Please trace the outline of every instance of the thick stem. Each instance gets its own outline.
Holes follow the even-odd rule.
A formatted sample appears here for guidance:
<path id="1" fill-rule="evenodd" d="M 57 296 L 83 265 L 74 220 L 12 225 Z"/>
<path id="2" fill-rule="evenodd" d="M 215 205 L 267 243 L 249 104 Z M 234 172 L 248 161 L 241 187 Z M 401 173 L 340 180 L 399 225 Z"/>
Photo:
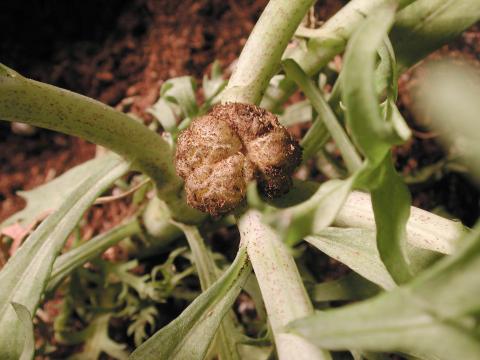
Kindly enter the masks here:
<path id="1" fill-rule="evenodd" d="M 5 120 L 23 122 L 31 125 L 49 129 L 80 137 L 105 147 L 119 154 L 131 162 L 135 168 L 147 174 L 155 182 L 159 196 L 168 204 L 176 219 L 188 222 L 195 222 L 199 216 L 197 212 L 187 206 L 183 198 L 182 182 L 175 172 L 172 151 L 169 144 L 160 136 L 129 116 L 99 102 L 81 95 L 49 85 L 25 78 L 7 67 L 0 65 L 0 119 Z"/>
<path id="2" fill-rule="evenodd" d="M 220 97 L 223 102 L 239 102 L 257 104 L 261 100 L 271 78 L 277 72 L 281 57 L 287 45 L 304 16 L 315 0 L 271 0 L 268 4 L 250 35 L 237 63 L 236 68 L 230 79 L 227 87 Z"/>
<path id="3" fill-rule="evenodd" d="M 305 29 L 301 35 L 309 36 L 315 37 L 308 41 L 308 45 L 307 49 L 299 47 L 284 56 L 294 59 L 310 77 L 322 69 L 336 55 L 343 51 L 349 38 L 366 16 L 379 6 L 385 3 L 392 2 L 392 0 L 353 0 L 346 5 L 331 18 L 319 29 L 309 30 Z M 296 89 L 296 83 L 288 78 L 281 81 L 279 89 L 276 89 L 275 93 L 267 94 L 260 105 L 275 112 L 291 96 Z M 398 7 L 403 8 L 416 0 L 400 0 Z"/>
<path id="4" fill-rule="evenodd" d="M 304 286 L 294 260 L 286 247 L 280 240 L 275 232 L 262 222 L 260 212 L 253 210 L 248 210 L 239 220 L 239 228 L 242 241 L 247 247 L 247 251 L 260 287 L 274 336 L 278 354 L 280 359 L 330 359 L 329 353 L 322 351 L 300 337 L 287 333 L 284 328 L 290 321 L 313 314 L 314 310 Z"/>

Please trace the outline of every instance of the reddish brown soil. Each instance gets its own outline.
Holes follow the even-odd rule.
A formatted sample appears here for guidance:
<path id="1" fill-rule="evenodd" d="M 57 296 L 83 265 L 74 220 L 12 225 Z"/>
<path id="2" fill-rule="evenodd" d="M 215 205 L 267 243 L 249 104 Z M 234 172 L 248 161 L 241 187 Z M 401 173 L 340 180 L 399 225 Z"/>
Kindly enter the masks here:
<path id="1" fill-rule="evenodd" d="M 126 97 L 133 97 L 133 111 L 140 114 L 157 99 L 160 85 L 170 77 L 190 74 L 200 79 L 210 63 L 218 59 L 225 68 L 237 57 L 248 35 L 265 4 L 266 0 L 221 1 L 189 0 L 180 2 L 164 0 L 160 1 L 138 0 L 132 2 L 116 0 L 105 9 L 98 9 L 95 0 L 81 2 L 59 2 L 53 9 L 36 3 L 32 9 L 38 16 L 28 20 L 22 4 L 11 2 L 2 6 L 0 17 L 2 24 L 11 23 L 0 36 L 0 61 L 26 76 L 82 93 L 114 106 Z M 30 189 L 76 165 L 94 156 L 95 146 L 81 140 L 42 130 L 32 137 L 24 137 L 13 134 L 8 124 L 2 122 L 0 128 L 0 222 L 23 206 L 22 200 L 13 194 L 20 189 Z M 23 22 L 29 23 L 29 27 L 14 26 Z"/>

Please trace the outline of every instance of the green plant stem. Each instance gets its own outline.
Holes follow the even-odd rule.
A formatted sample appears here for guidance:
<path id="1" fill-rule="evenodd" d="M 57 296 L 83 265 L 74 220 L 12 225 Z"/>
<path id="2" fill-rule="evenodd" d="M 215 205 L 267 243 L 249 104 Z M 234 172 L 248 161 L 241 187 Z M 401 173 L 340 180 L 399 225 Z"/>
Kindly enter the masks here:
<path id="1" fill-rule="evenodd" d="M 238 221 L 243 243 L 247 246 L 247 251 L 257 277 L 273 331 L 279 359 L 330 359 L 330 354 L 316 348 L 302 338 L 283 332 L 283 326 L 296 318 L 312 314 L 313 308 L 293 259 L 275 232 L 266 225 L 262 223 L 260 213 L 250 209 Z M 281 55 L 291 37 L 313 2 L 302 0 L 271 0 L 251 34 L 241 55 L 237 66 L 225 90 L 219 98 L 223 102 L 259 103 L 270 80 L 279 67 Z"/>
<path id="2" fill-rule="evenodd" d="M 129 116 L 99 102 L 78 94 L 46 84 L 25 78 L 14 71 L 0 64 L 0 118 L 4 120 L 24 122 L 28 124 L 61 132 L 67 134 L 81 137 L 87 140 L 106 147 L 132 162 L 133 167 L 147 174 L 155 183 L 159 197 L 167 203 L 174 218 L 186 222 L 197 222 L 200 214 L 186 205 L 182 189 L 183 181 L 176 175 L 172 160 L 173 156 L 170 145 L 160 136 Z"/>
<path id="3" fill-rule="evenodd" d="M 120 241 L 130 236 L 141 233 L 141 227 L 137 218 L 133 218 L 121 224 L 106 232 L 95 237 L 81 245 L 73 249 L 58 257 L 54 263 L 51 275 L 48 284 L 46 288 L 46 292 L 50 292 L 54 290 L 65 277 L 69 275 L 72 271 L 98 256 L 110 247 L 116 244 Z"/>
<path id="4" fill-rule="evenodd" d="M 281 57 L 287 45 L 304 16 L 315 0 L 270 0 L 249 37 L 227 86 L 221 97 L 222 102 L 238 102 L 258 104 L 261 100 L 271 78 L 278 70 Z"/>
<path id="5" fill-rule="evenodd" d="M 344 158 L 347 168 L 351 174 L 359 170 L 362 165 L 362 161 L 355 148 L 343 128 L 339 123 L 328 104 L 314 84 L 303 71 L 294 60 L 288 59 L 284 61 L 283 66 L 288 77 L 295 81 L 299 85 L 301 89 L 309 99 L 317 112 L 332 136 Z M 308 158 L 311 154 L 307 154 Z"/>
<path id="6" fill-rule="evenodd" d="M 309 31 L 308 34 L 298 34 L 314 38 L 309 40 L 307 49 L 299 47 L 291 52 L 285 53 L 284 58 L 291 58 L 297 62 L 307 75 L 312 76 L 315 74 L 337 55 L 343 51 L 349 38 L 366 16 L 380 5 L 386 3 L 391 2 L 391 0 L 353 0 L 346 5 L 324 24 L 321 28 Z M 286 77 L 280 84 L 279 88 L 273 93 L 267 94 L 262 101 L 261 106 L 272 111 L 278 111 L 281 105 L 286 102 L 296 89 L 296 83 Z M 399 8 L 404 8 L 416 0 L 400 0 L 398 3 Z"/>
<path id="7" fill-rule="evenodd" d="M 278 355 L 281 360 L 294 359 L 330 359 L 329 353 L 316 348 L 300 337 L 286 333 L 284 328 L 290 321 L 313 314 L 313 307 L 304 286 L 294 260 L 286 247 L 281 241 L 273 230 L 264 224 L 261 219 L 261 213 L 255 210 L 249 210 L 240 218 L 238 223 L 242 241 L 247 247 L 247 251 L 258 281 L 274 335 Z"/>

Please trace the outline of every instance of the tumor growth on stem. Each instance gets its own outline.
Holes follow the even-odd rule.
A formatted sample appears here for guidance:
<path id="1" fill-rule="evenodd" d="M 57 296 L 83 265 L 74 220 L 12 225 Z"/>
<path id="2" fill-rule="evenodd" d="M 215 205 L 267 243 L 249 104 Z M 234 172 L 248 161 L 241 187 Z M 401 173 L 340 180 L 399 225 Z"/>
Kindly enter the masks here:
<path id="1" fill-rule="evenodd" d="M 205 116 L 195 119 L 189 128 L 179 136 L 176 153 L 176 172 L 184 179 L 188 205 L 214 216 L 230 212 L 244 201 L 248 182 L 256 179 L 260 192 L 271 198 L 287 193 L 292 183 L 292 174 L 301 161 L 301 149 L 298 143 L 279 122 L 275 115 L 255 105 L 239 103 L 227 103 L 221 105 L 217 105 Z"/>

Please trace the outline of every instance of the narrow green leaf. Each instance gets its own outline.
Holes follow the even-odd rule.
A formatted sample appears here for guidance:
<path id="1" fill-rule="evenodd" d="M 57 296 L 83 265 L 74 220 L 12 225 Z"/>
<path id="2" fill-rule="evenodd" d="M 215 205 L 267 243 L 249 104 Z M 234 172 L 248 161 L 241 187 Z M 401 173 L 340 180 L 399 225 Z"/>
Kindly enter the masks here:
<path id="1" fill-rule="evenodd" d="M 382 6 L 364 21 L 364 22 L 354 34 L 348 44 L 345 56 L 343 73 L 341 78 L 343 82 L 342 87 L 343 91 L 342 98 L 347 110 L 346 116 L 348 125 L 355 141 L 366 157 L 374 166 L 379 164 L 384 158 L 390 147 L 388 140 L 392 134 L 392 130 L 381 116 L 375 86 L 375 66 L 377 51 L 393 22 L 395 11 L 395 6 L 391 4 Z"/>
<path id="2" fill-rule="evenodd" d="M 412 276 L 407 258 L 406 249 L 406 225 L 410 215 L 410 208 L 411 198 L 408 189 L 401 178 L 395 171 L 389 153 L 384 161 L 384 165 L 379 168 L 381 174 L 377 175 L 382 178 L 381 184 L 376 188 L 372 190 L 372 205 L 374 213 L 377 230 L 377 245 L 381 259 L 397 283 L 403 283 L 408 281 Z"/>
<path id="3" fill-rule="evenodd" d="M 325 125 L 328 130 L 335 141 L 343 157 L 348 169 L 352 173 L 358 170 L 361 166 L 362 161 L 353 145 L 342 127 L 339 123 L 330 107 L 320 92 L 313 83 L 293 59 L 287 59 L 282 64 L 287 76 L 295 81 L 309 99 L 317 112 L 321 120 Z M 307 158 L 313 155 L 307 152 L 304 156 Z M 306 140 L 304 139 L 301 144 L 304 145 Z"/>
<path id="4" fill-rule="evenodd" d="M 202 290 L 205 291 L 216 282 L 219 276 L 219 271 L 214 261 L 212 253 L 206 246 L 202 236 L 196 226 L 191 226 L 179 223 L 175 223 L 185 234 L 193 255 L 194 263 L 198 273 Z M 233 322 L 233 316 L 226 316 L 222 321 L 219 328 L 216 344 L 219 350 L 221 360 L 239 359 L 239 355 L 237 349 L 237 343 L 235 338 L 236 334 L 235 324 Z"/>
<path id="5" fill-rule="evenodd" d="M 381 288 L 373 283 L 360 276 L 355 273 L 350 273 L 342 278 L 317 284 L 309 291 L 313 302 L 343 301 L 361 300 L 372 297 L 380 292 Z"/>
<path id="6" fill-rule="evenodd" d="M 397 286 L 380 258 L 376 243 L 376 232 L 374 229 L 348 228 L 336 228 L 330 227 L 313 236 L 306 237 L 305 240 L 329 256 L 343 263 L 360 275 L 383 288 L 387 290 L 393 289 Z M 421 272 L 439 258 L 439 254 L 435 252 L 425 250 L 409 245 L 407 248 L 408 255 L 412 262 L 411 266 L 415 273 Z"/>
<path id="7" fill-rule="evenodd" d="M 397 286 L 380 259 L 375 243 L 375 233 L 371 231 L 359 229 L 353 229 L 329 228 L 324 230 L 318 235 L 306 237 L 305 240 L 329 256 L 343 263 L 365 278 L 385 289 L 390 290 Z"/>
<path id="8" fill-rule="evenodd" d="M 342 74 L 342 98 L 347 109 L 346 118 L 354 140 L 367 158 L 366 167 L 358 180 L 357 186 L 369 189 L 372 193 L 372 202 L 377 228 L 377 245 L 381 259 L 396 282 L 401 283 L 408 281 L 412 277 L 405 251 L 405 227 L 409 216 L 410 196 L 405 185 L 395 172 L 389 152 L 392 145 L 398 143 L 406 134 L 398 134 L 397 128 L 403 131 L 405 127 L 399 126 L 399 120 L 392 121 L 391 116 L 382 116 L 375 87 L 375 66 L 378 47 L 384 58 L 390 58 L 386 67 L 392 69 L 389 78 L 390 82 L 397 81 L 393 65 L 394 59 L 385 37 L 394 20 L 396 7 L 394 2 L 380 7 L 368 17 L 353 35 L 347 46 Z M 396 92 L 396 85 L 387 85 L 390 100 Z M 390 115 L 394 113 L 386 111 Z"/>
<path id="9" fill-rule="evenodd" d="M 410 210 L 411 215 L 407 224 L 407 240 L 410 245 L 417 248 L 426 249 L 444 254 L 452 254 L 457 250 L 462 241 L 461 237 L 469 231 L 459 222 L 446 219 L 434 214 L 412 206 Z M 334 222 L 334 226 L 368 229 L 375 231 L 375 220 L 372 207 L 370 195 L 364 192 L 354 191 L 348 197 L 344 205 L 338 213 Z"/>
<path id="10" fill-rule="evenodd" d="M 10 303 L 14 301 L 25 306 L 31 313 L 35 312 L 49 277 L 55 259 L 62 248 L 65 241 L 85 211 L 103 191 L 107 189 L 114 181 L 128 171 L 129 165 L 117 157 L 104 157 L 97 165 L 96 171 L 79 184 L 62 205 L 51 215 L 33 232 L 0 272 L 0 281 L 2 288 L 0 295 L 0 358 L 15 359 L 21 354 L 23 331 Z"/>
<path id="11" fill-rule="evenodd" d="M 346 180 L 331 180 L 323 183 L 313 195 L 307 200 L 299 204 L 273 214 L 274 215 L 266 215 L 266 221 L 275 226 L 287 244 L 292 246 L 298 243 L 303 237 L 320 231 L 331 224 L 342 207 L 357 177 L 353 176 Z"/>
<path id="12" fill-rule="evenodd" d="M 178 317 L 168 325 L 156 333 L 130 355 L 131 360 L 138 359 L 146 360 L 153 359 L 203 359 L 224 315 L 228 312 L 239 293 L 243 285 L 250 274 L 251 268 L 247 260 L 246 248 L 241 246 L 235 260 L 227 271 L 210 287 L 192 302 L 190 306 Z"/>
<path id="13" fill-rule="evenodd" d="M 26 360 L 33 359 L 35 351 L 35 342 L 34 335 L 33 320 L 31 314 L 27 308 L 23 305 L 18 303 L 12 302 L 11 304 L 14 309 L 16 314 L 21 322 L 23 326 L 25 341 L 23 348 L 22 354 L 20 356 L 19 360 Z"/>

